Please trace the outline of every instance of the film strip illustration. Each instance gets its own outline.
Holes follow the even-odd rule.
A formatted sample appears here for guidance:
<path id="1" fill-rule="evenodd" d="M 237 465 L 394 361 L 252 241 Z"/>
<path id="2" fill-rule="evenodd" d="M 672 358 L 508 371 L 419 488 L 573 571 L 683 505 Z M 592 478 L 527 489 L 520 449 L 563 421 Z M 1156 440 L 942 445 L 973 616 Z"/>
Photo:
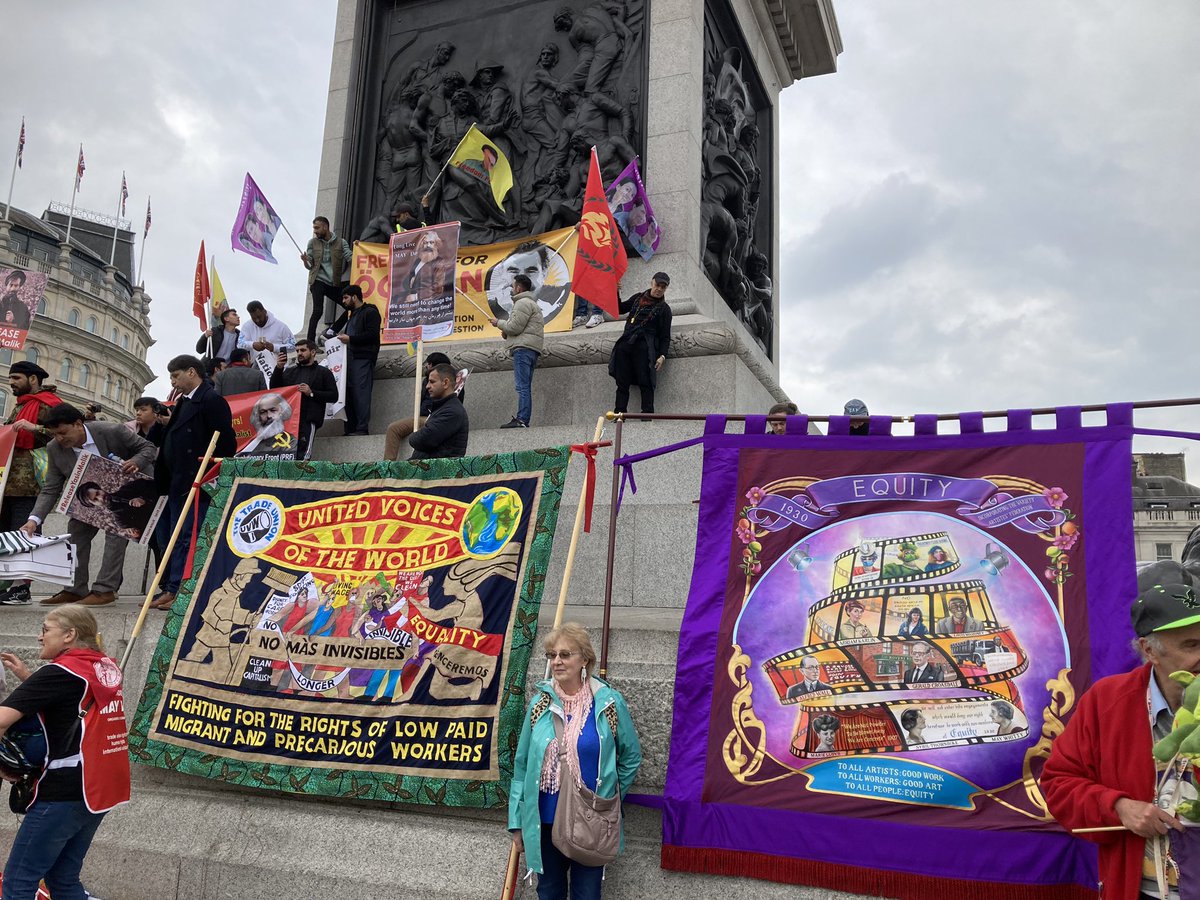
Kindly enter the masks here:
<path id="1" fill-rule="evenodd" d="M 836 556 L 830 594 L 809 607 L 805 645 L 769 659 L 762 665 L 781 705 L 796 705 L 798 712 L 790 746 L 793 755 L 804 758 L 931 749 L 1018 740 L 1028 735 L 1028 723 L 1013 680 L 1027 669 L 1030 661 L 1011 628 L 998 620 L 982 580 L 937 581 L 960 568 L 961 561 L 948 534 L 937 533 L 868 539 Z M 860 695 L 873 694 L 868 703 Z"/>
<path id="2" fill-rule="evenodd" d="M 1028 666 L 1028 659 L 1009 627 L 1000 627 L 962 637 L 955 635 L 934 635 L 930 637 L 898 637 L 868 640 L 845 645 L 836 643 L 801 647 L 768 660 L 763 666 L 783 705 L 795 704 L 812 695 L 835 696 L 866 691 L 906 691 L 956 687 L 980 689 L 1007 682 L 1024 672 Z"/>
<path id="3" fill-rule="evenodd" d="M 845 551 L 836 557 L 832 579 L 831 591 L 834 595 L 856 588 L 872 585 L 891 585 L 908 583 L 946 575 L 957 570 L 962 564 L 947 533 L 938 532 L 926 534 L 898 537 L 865 539 L 858 546 Z"/>
<path id="4" fill-rule="evenodd" d="M 1023 740 L 1028 735 L 1029 725 L 1014 687 L 1007 682 L 973 696 L 907 699 L 885 703 L 839 704 L 832 702 L 806 701 L 798 718 L 790 746 L 791 753 L 798 758 L 814 760 L 837 756 L 928 750 Z"/>

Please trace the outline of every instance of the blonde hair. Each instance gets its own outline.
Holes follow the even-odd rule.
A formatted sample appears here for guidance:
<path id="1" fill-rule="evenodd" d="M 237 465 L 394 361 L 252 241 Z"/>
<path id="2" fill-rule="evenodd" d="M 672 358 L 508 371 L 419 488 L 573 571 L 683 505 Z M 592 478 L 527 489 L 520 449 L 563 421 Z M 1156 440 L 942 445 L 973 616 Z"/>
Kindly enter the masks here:
<path id="1" fill-rule="evenodd" d="M 575 622 L 564 622 L 547 634 L 544 641 L 544 646 L 548 649 L 552 646 L 564 641 L 574 644 L 583 658 L 582 665 L 591 671 L 597 659 L 588 631 L 580 624 Z"/>
<path id="2" fill-rule="evenodd" d="M 100 637 L 97 622 L 92 612 L 86 607 L 76 603 L 70 603 L 56 607 L 47 614 L 46 619 L 52 619 L 64 629 L 70 629 L 75 631 L 77 645 L 104 652 Z"/>

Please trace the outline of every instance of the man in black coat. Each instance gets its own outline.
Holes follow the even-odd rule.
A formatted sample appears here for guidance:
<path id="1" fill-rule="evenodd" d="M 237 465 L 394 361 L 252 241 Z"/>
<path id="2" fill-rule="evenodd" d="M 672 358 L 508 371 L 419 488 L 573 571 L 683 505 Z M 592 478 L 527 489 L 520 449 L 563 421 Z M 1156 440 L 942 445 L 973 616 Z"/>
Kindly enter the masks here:
<path id="1" fill-rule="evenodd" d="M 442 363 L 433 367 L 428 374 L 427 388 L 430 399 L 430 412 L 422 427 L 409 436 L 408 441 L 413 450 L 410 460 L 459 457 L 465 456 L 468 442 L 469 426 L 467 413 L 455 391 L 456 373 L 451 365 Z"/>
<path id="2" fill-rule="evenodd" d="M 175 403 L 155 466 L 155 475 L 160 493 L 168 496 L 167 519 L 173 525 L 183 513 L 188 494 L 213 434 L 218 434 L 214 457 L 232 456 L 236 451 L 236 439 L 229 405 L 204 378 L 203 364 L 195 356 L 181 355 L 167 363 L 171 384 L 180 394 Z M 169 609 L 173 605 L 183 577 L 192 531 L 192 517 L 189 513 L 176 543 L 159 594 L 152 603 L 156 609 Z M 205 518 L 209 499 L 207 493 L 199 490 L 200 522 Z"/>
<path id="3" fill-rule="evenodd" d="M 325 420 L 326 405 L 338 400 L 338 389 L 334 375 L 329 369 L 316 362 L 317 347 L 313 341 L 303 338 L 296 341 L 297 365 L 285 369 L 287 354 L 285 350 L 280 352 L 270 380 L 270 388 L 276 390 L 287 386 L 298 385 L 302 397 L 301 402 L 297 459 L 308 459 L 313 437 Z"/>
<path id="4" fill-rule="evenodd" d="M 665 272 L 658 272 L 653 277 L 649 290 L 619 303 L 619 312 L 627 315 L 624 332 L 614 346 L 609 364 L 609 374 L 616 380 L 616 395 L 614 411 L 620 413 L 627 412 L 630 386 L 637 383 L 641 394 L 641 412 L 654 413 L 654 394 L 658 373 L 664 365 L 669 346 L 672 315 L 670 306 L 665 300 L 665 294 L 671 279 Z"/>
<path id="5" fill-rule="evenodd" d="M 350 435 L 368 435 L 374 372 L 380 346 L 381 315 L 375 306 L 364 302 L 361 288 L 356 285 L 348 285 L 343 288 L 342 304 L 347 310 L 347 317 L 341 317 L 332 329 L 336 331 L 344 321 L 346 330 L 336 338 L 347 345 L 347 389 L 345 434 Z"/>
<path id="6" fill-rule="evenodd" d="M 931 649 L 929 644 L 920 641 L 913 643 L 910 651 L 913 665 L 904 674 L 904 684 L 915 684 L 942 682 L 944 678 L 942 666 L 930 662 Z"/>

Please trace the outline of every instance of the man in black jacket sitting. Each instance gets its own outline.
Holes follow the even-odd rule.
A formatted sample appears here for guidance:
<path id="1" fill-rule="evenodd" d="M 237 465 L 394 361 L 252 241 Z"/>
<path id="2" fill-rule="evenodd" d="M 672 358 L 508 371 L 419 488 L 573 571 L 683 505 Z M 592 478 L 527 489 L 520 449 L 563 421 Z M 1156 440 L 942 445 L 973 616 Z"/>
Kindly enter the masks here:
<path id="1" fill-rule="evenodd" d="M 316 359 L 317 349 L 315 342 L 300 338 L 296 342 L 297 365 L 286 369 L 287 351 L 280 351 L 270 381 L 270 388 L 275 389 L 298 384 L 302 397 L 301 402 L 297 459 L 308 459 L 313 436 L 325 421 L 326 405 L 338 400 L 338 389 L 333 373 L 327 368 L 318 364 Z"/>
<path id="2" fill-rule="evenodd" d="M 430 370 L 427 381 L 427 389 L 431 401 L 429 414 L 422 427 L 409 436 L 408 441 L 414 450 L 409 459 L 465 457 L 468 442 L 469 426 L 467 412 L 455 392 L 455 371 L 450 364 L 438 364 Z"/>

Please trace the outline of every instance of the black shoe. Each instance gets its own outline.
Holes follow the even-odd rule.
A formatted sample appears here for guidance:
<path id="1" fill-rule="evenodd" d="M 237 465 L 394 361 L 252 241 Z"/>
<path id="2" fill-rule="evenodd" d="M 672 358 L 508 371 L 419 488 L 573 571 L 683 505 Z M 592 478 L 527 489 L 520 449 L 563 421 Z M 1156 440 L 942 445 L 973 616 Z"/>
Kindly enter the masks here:
<path id="1" fill-rule="evenodd" d="M 513 428 L 528 428 L 528 424 L 516 417 L 512 417 L 511 421 L 499 427 L 504 429 Z"/>
<path id="2" fill-rule="evenodd" d="M 6 606 L 29 605 L 31 602 L 31 593 L 28 584 L 20 584 L 0 593 L 0 606 Z"/>

